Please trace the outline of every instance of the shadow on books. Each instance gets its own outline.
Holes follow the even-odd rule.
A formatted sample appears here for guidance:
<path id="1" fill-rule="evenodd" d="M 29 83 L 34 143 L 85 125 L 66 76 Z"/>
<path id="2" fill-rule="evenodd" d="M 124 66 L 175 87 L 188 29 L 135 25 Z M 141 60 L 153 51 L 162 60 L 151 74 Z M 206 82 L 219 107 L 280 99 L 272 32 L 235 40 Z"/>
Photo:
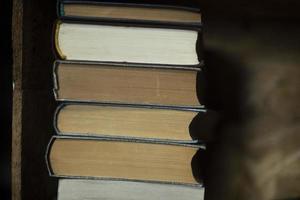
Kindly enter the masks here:
<path id="1" fill-rule="evenodd" d="M 211 187 L 213 188 L 212 184 L 218 183 L 220 182 L 211 181 L 207 179 L 213 179 L 210 175 L 214 173 L 215 170 L 218 170 L 218 166 L 213 166 L 212 156 L 216 154 L 212 152 L 218 152 L 219 157 L 223 154 L 216 149 L 222 133 L 224 124 L 240 120 L 244 116 L 240 116 L 241 111 L 239 110 L 242 106 L 243 99 L 245 88 L 241 88 L 245 86 L 244 82 L 245 78 L 242 70 L 238 67 L 240 63 L 233 63 L 231 58 L 230 62 L 225 54 L 225 57 L 221 52 L 211 51 L 204 52 L 205 65 L 197 75 L 197 96 L 199 100 L 208 110 L 205 112 L 199 112 L 190 123 L 189 127 L 189 131 L 192 138 L 206 144 L 206 149 L 200 149 L 193 158 L 191 165 L 194 177 L 198 182 L 203 182 L 205 187 L 210 191 Z M 214 157 L 213 160 L 218 160 L 219 159 Z M 210 185 L 206 185 L 208 181 Z"/>
<path id="2" fill-rule="evenodd" d="M 213 134 L 218 123 L 219 118 L 219 114 L 215 111 L 211 110 L 209 110 L 205 112 L 200 112 L 194 117 L 189 126 L 189 131 L 190 135 L 193 140 L 196 140 L 202 143 L 202 142 L 206 143 L 210 141 Z"/>
<path id="3" fill-rule="evenodd" d="M 246 77 L 247 73 L 242 64 L 234 61 L 238 59 L 232 59 L 232 55 L 228 55 L 213 49 L 204 52 L 205 58 L 205 65 L 201 73 L 198 77 L 197 84 L 199 85 L 198 96 L 209 111 L 206 113 L 201 113 L 194 119 L 190 125 L 190 132 L 193 137 L 203 138 L 206 143 L 206 148 L 205 152 L 200 152 L 202 159 L 200 160 L 195 159 L 194 169 L 198 168 L 198 172 L 197 176 L 203 178 L 204 185 L 206 188 L 205 199 L 220 199 L 220 194 L 225 195 L 223 199 L 231 199 L 226 197 L 229 192 L 230 188 L 239 186 L 234 181 L 232 175 L 238 172 L 237 166 L 236 155 L 240 153 L 233 147 L 240 142 L 243 132 L 232 127 L 239 126 L 242 122 L 248 116 L 244 115 L 246 106 L 244 105 L 246 101 L 244 100 L 247 84 Z M 220 187 L 220 184 L 225 185 L 224 187 Z M 200 133 L 201 129 L 206 130 Z M 200 89 L 200 84 L 202 85 Z"/>
<path id="4" fill-rule="evenodd" d="M 199 149 L 193 157 L 191 163 L 192 172 L 195 179 L 198 183 L 202 184 L 204 179 L 205 166 L 206 158 L 205 150 L 203 149 Z"/>

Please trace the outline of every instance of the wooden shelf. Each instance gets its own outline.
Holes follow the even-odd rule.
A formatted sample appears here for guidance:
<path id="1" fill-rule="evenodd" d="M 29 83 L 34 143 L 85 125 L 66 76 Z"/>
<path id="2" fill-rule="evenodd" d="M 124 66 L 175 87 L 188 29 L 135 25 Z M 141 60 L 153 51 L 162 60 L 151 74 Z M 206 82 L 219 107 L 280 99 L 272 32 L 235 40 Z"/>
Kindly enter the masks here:
<path id="1" fill-rule="evenodd" d="M 52 50 L 52 25 L 56 17 L 56 2 L 52 0 L 45 1 L 33 0 L 24 1 L 18 0 L 13 0 L 13 18 L 12 22 L 13 46 L 13 78 L 15 86 L 13 94 L 13 121 L 12 144 L 12 199 L 16 200 L 27 199 L 54 199 L 56 192 L 56 180 L 48 176 L 47 170 L 44 157 L 46 146 L 53 132 L 52 120 L 55 103 L 52 93 L 52 76 L 51 78 L 52 64 L 54 58 Z"/>

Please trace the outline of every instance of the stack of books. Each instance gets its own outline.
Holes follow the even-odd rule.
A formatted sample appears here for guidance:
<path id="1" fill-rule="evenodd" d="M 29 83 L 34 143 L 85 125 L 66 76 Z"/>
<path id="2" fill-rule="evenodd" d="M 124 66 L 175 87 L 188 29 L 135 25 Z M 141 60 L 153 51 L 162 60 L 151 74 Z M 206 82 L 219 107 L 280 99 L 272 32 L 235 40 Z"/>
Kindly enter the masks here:
<path id="1" fill-rule="evenodd" d="M 205 112 L 203 105 L 199 102 L 197 80 L 202 63 L 201 52 L 201 16 L 198 10 L 187 8 L 169 6 L 73 1 L 60 1 L 58 11 L 60 19 L 56 24 L 54 39 L 56 51 L 60 59 L 54 62 L 54 93 L 57 101 L 61 102 L 55 113 L 54 125 L 56 133 L 49 143 L 46 155 L 47 165 L 51 176 L 59 177 L 58 200 L 105 199 L 164 199 L 177 200 L 181 199 L 198 200 L 203 199 L 204 191 L 198 176 L 199 172 L 198 163 L 203 146 L 197 137 L 190 133 L 191 123 L 200 112 Z"/>

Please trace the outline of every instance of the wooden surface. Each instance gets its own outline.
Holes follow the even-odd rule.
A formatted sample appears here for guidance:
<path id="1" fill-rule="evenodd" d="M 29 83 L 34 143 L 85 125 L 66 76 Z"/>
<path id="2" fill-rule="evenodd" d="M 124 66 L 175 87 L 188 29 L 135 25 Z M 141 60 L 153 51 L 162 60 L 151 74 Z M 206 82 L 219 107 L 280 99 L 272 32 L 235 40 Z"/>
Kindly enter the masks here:
<path id="1" fill-rule="evenodd" d="M 27 199 L 52 199 L 55 195 L 56 186 L 54 179 L 50 179 L 47 173 L 44 156 L 45 152 L 45 148 L 53 129 L 51 122 L 52 118 L 52 114 L 55 107 L 53 96 L 50 91 L 53 86 L 50 74 L 52 69 L 53 55 L 51 47 L 52 24 L 55 18 L 55 1 L 46 1 L 30 0 L 28 1 L 14 0 L 13 3 L 12 35 L 13 39 L 13 78 L 14 82 L 13 103 L 13 121 L 12 144 L 12 199 L 16 200 Z"/>
<path id="2" fill-rule="evenodd" d="M 22 91 L 20 90 L 22 81 L 21 69 L 22 63 L 22 30 L 21 32 L 22 26 L 23 10 L 21 1 L 13 1 L 13 9 L 14 7 L 12 23 L 13 24 L 12 29 L 13 46 L 13 79 L 14 83 L 13 102 L 13 106 L 12 139 L 12 152 L 11 165 L 12 171 L 11 169 L 12 176 L 11 180 L 12 188 L 12 199 L 18 200 L 22 199 L 21 196 L 21 151 L 22 147 L 21 144 L 22 122 Z"/>

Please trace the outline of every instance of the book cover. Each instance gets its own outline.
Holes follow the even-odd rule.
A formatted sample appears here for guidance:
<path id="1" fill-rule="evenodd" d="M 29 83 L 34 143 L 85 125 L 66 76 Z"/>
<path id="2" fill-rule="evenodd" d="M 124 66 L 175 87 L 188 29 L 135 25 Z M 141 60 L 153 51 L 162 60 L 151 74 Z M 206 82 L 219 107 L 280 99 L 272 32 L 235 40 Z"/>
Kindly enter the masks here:
<path id="1" fill-rule="evenodd" d="M 70 178 L 74 177 L 86 179 L 121 180 L 167 183 L 189 185 L 202 185 L 201 168 L 201 159 L 203 159 L 203 145 L 194 145 L 181 143 L 177 143 L 153 141 L 142 141 L 111 138 L 78 137 L 62 136 L 53 136 L 48 145 L 46 153 L 46 160 L 48 169 L 51 176 L 63 178 L 67 177 Z"/>
<path id="2" fill-rule="evenodd" d="M 205 106 L 201 104 L 202 98 L 202 92 L 204 89 L 203 79 L 201 82 L 201 69 L 197 68 L 192 68 L 180 66 L 150 65 L 126 63 L 96 62 L 63 61 L 57 60 L 54 64 L 53 68 L 54 90 L 55 99 L 59 101 L 109 103 L 145 105 L 167 107 L 196 108 L 202 108 Z"/>
<path id="3" fill-rule="evenodd" d="M 167 5 L 147 4 L 130 3 L 118 2 L 86 1 L 62 0 L 58 2 L 57 12 L 58 16 L 62 19 L 82 19 L 98 21 L 107 21 L 129 23 L 131 22 L 145 24 L 145 23 L 152 24 L 165 24 L 175 26 L 200 26 L 202 25 L 200 9 L 189 7 Z"/>

